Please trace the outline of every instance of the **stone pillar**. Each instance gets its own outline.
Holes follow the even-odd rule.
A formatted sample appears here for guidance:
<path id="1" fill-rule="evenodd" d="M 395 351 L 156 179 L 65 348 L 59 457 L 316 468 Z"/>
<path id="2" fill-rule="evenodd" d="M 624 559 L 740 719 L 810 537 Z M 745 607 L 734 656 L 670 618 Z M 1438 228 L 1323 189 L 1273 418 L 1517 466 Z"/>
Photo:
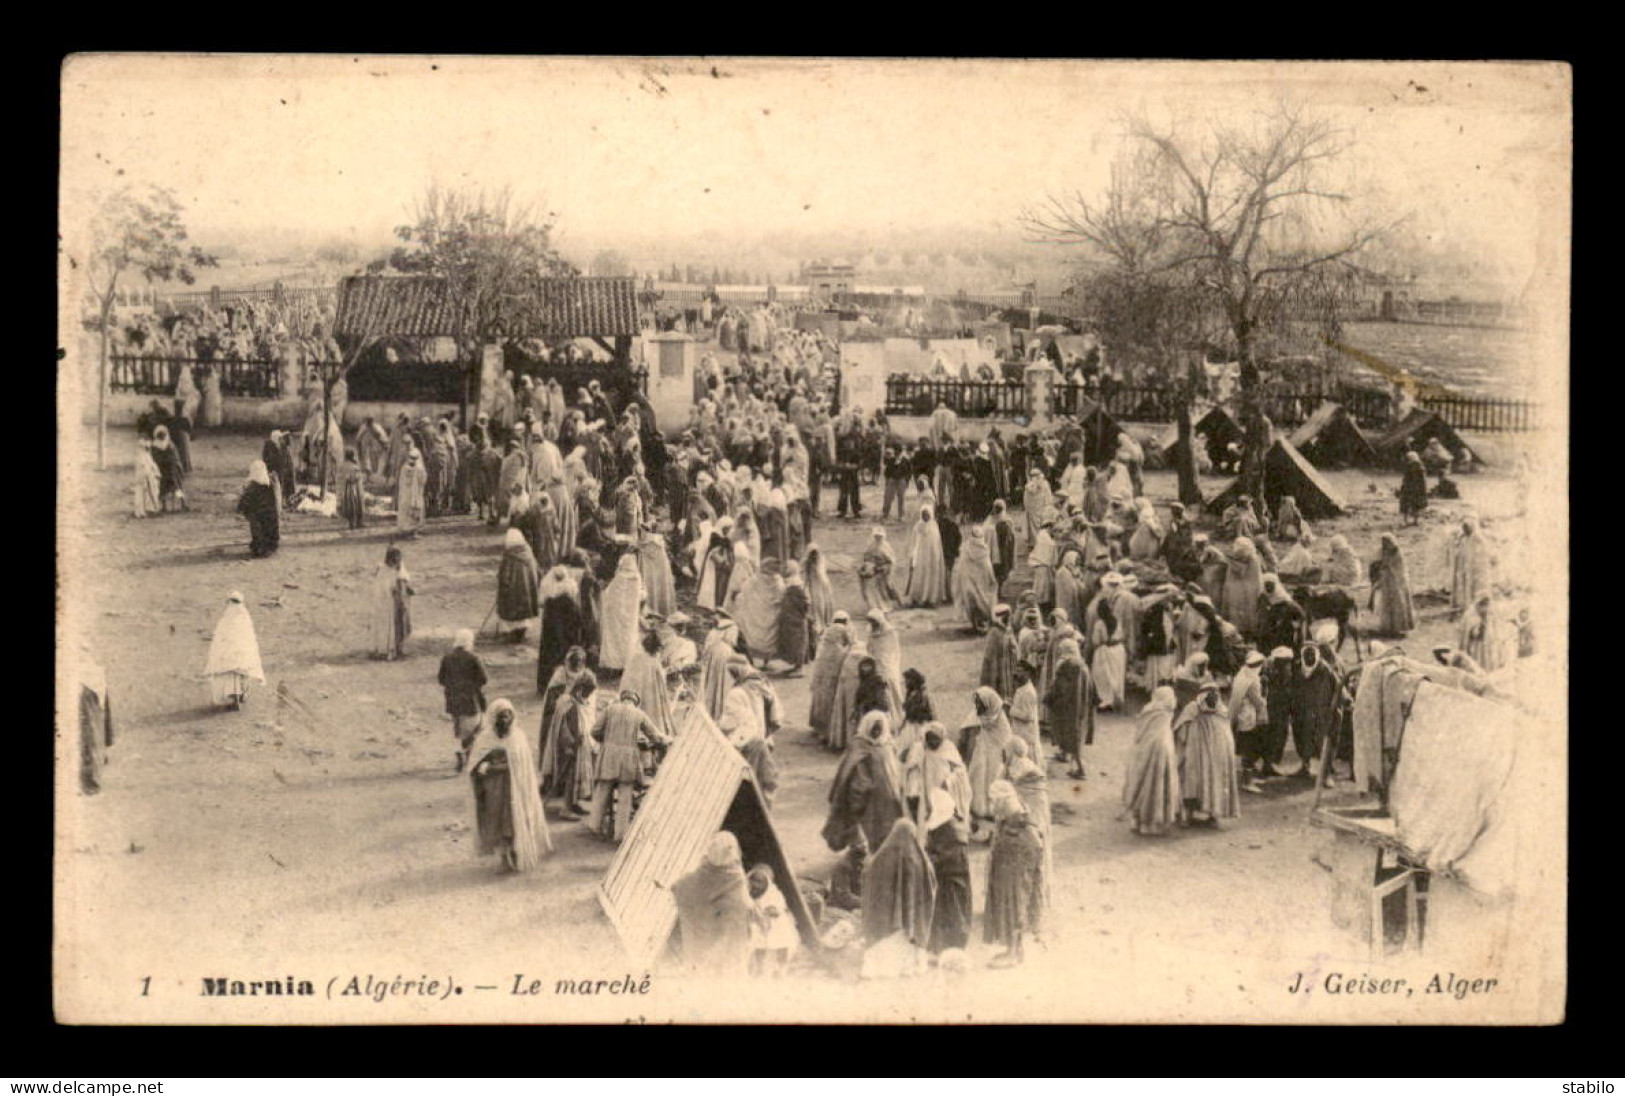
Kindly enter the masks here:
<path id="1" fill-rule="evenodd" d="M 1055 404 L 1055 386 L 1057 382 L 1057 372 L 1049 361 L 1039 361 L 1027 367 L 1024 372 L 1024 380 L 1026 387 L 1026 406 L 1031 425 L 1041 429 L 1053 421 Z"/>

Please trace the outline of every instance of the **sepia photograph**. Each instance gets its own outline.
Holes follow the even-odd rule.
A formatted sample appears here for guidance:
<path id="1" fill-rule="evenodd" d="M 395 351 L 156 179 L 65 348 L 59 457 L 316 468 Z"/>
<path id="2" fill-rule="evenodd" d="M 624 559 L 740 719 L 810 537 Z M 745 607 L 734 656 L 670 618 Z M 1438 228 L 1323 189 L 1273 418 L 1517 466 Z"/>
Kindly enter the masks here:
<path id="1" fill-rule="evenodd" d="M 1566 63 L 84 53 L 60 68 L 53 1010 L 59 1024 L 916 1023 L 1551 1025 L 1564 1022 L 1568 982 L 1569 400 L 1573 77 Z"/>

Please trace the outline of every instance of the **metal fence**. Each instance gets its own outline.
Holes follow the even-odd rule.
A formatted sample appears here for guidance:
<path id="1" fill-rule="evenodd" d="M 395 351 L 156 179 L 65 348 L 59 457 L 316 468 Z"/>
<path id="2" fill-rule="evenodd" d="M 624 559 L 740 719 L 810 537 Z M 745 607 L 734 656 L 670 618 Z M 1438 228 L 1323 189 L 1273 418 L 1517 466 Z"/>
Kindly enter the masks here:
<path id="1" fill-rule="evenodd" d="M 887 415 L 922 416 L 931 414 L 939 402 L 963 417 L 974 418 L 998 417 L 1011 418 L 1027 415 L 1026 389 L 1022 383 L 1013 381 L 978 381 L 944 380 L 913 376 L 895 375 L 886 380 L 886 411 Z"/>
<path id="2" fill-rule="evenodd" d="M 893 415 L 928 415 L 940 402 L 965 417 L 1015 417 L 1028 415 L 1026 385 L 1015 381 L 989 382 L 893 375 L 886 383 L 886 412 Z M 1266 391 L 1260 396 L 1264 412 L 1277 427 L 1294 427 L 1308 420 L 1325 399 L 1339 401 L 1363 429 L 1378 430 L 1394 425 L 1398 417 L 1393 397 L 1384 391 L 1341 385 L 1304 391 Z M 1159 423 L 1176 421 L 1179 400 L 1170 389 L 1160 386 L 1107 383 L 1104 387 L 1059 383 L 1052 390 L 1056 414 L 1071 415 L 1100 403 L 1113 418 L 1127 421 Z M 1423 396 L 1417 403 L 1438 414 L 1455 429 L 1484 432 L 1515 432 L 1541 429 L 1540 406 L 1530 401 L 1458 396 Z"/>
<path id="3" fill-rule="evenodd" d="M 1531 401 L 1447 396 L 1422 396 L 1417 401 L 1421 406 L 1439 415 L 1454 429 L 1484 432 L 1527 432 L 1541 429 L 1540 405 Z"/>
<path id="4" fill-rule="evenodd" d="M 242 398 L 277 398 L 280 394 L 280 363 L 269 360 L 204 359 L 156 356 L 113 355 L 109 359 L 109 391 L 145 395 L 173 395 L 176 391 L 180 370 L 183 365 L 192 367 L 195 382 L 202 387 L 205 370 L 219 374 L 221 395 Z"/>

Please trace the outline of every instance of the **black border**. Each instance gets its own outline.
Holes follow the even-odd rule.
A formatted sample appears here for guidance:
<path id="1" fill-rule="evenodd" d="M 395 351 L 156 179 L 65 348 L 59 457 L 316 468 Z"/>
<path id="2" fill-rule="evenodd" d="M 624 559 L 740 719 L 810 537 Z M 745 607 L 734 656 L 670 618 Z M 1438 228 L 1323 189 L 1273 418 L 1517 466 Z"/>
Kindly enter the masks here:
<path id="1" fill-rule="evenodd" d="M 1602 815 L 1619 793 L 1605 750 L 1616 749 L 1619 732 L 1608 720 L 1585 721 L 1571 738 L 1570 861 L 1585 885 L 1569 892 L 1570 983 L 1567 1022 L 1551 1028 L 1331 1027 L 1116 1027 L 990 1032 L 973 1042 L 948 1042 L 953 1033 L 922 1029 L 923 1041 L 889 1028 L 825 1030 L 807 1026 L 752 1030 L 643 1028 L 623 1039 L 616 1028 L 512 1031 L 432 1027 L 63 1027 L 51 1015 L 52 786 L 39 775 L 50 772 L 54 696 L 14 685 L 14 696 L 42 697 L 43 719 L 19 718 L 12 732 L 27 759 L 11 790 L 29 870 L 13 876 L 8 919 L 12 941 L 6 1074 L 17 1077 L 122 1076 L 232 1076 L 246 1073 L 369 1076 L 502 1075 L 531 1062 L 537 1071 L 640 1067 L 674 1073 L 768 1075 L 835 1069 L 919 1076 L 919 1066 L 944 1074 L 1059 1072 L 1128 1076 L 1134 1073 L 1216 1075 L 1518 1075 L 1607 1076 L 1602 1023 L 1614 1013 L 1611 978 L 1618 934 L 1606 935 L 1601 922 L 1613 918 L 1614 810 Z M 842 9 L 786 9 L 783 22 L 761 12 L 737 15 L 684 7 L 646 25 L 642 42 L 629 26 L 592 39 L 548 43 L 571 54 L 699 54 L 668 35 L 668 22 L 700 24 L 707 54 L 783 54 L 762 38 L 837 57 L 857 45 L 866 56 L 908 56 L 865 48 L 871 20 Z M 957 44 L 910 33 L 905 42 L 913 55 L 953 56 L 968 44 L 1005 57 L 1049 56 L 1053 39 L 1088 47 L 1119 40 L 1163 56 L 1185 56 L 1169 19 L 1137 21 L 1139 32 L 1111 31 L 1086 8 L 1054 17 L 1033 9 L 1002 15 L 1012 26 L 1003 39 L 982 29 L 1003 12 L 906 12 L 910 23 L 973 21 L 983 26 Z M 67 54 L 111 48 L 100 14 L 88 16 L 98 31 L 26 53 L 29 94 L 11 112 L 13 127 L 44 150 L 40 203 L 55 207 L 60 66 Z M 215 19 L 156 19 L 152 29 L 176 35 L 167 42 L 121 40 L 117 48 L 327 52 L 300 41 L 257 44 L 186 41 Z M 38 575 L 55 552 L 41 535 L 37 570 L 29 540 L 9 544 L 13 596 L 48 598 Z M 19 445 L 11 482 L 26 493 L 49 481 L 48 499 L 13 502 L 17 516 L 54 510 L 54 479 L 32 473 L 34 446 Z M 1367 21 L 1402 44 L 1409 27 L 1399 11 L 1363 9 L 1336 13 L 1336 23 Z M 436 54 L 512 53 L 512 41 L 447 34 L 431 50 Z M 17 681 L 28 681 L 35 645 L 18 629 L 9 668 Z M 30 412 L 12 421 L 55 450 L 55 423 Z M 1575 304 L 1590 298 L 1583 234 L 1575 233 Z M 713 24 L 775 28 L 751 45 L 710 31 Z M 20 281 L 46 299 L 24 315 L 55 315 L 54 287 L 28 277 Z M 379 41 L 377 31 L 364 53 L 430 53 L 420 44 Z M 296 12 L 250 9 L 260 26 L 306 22 Z M 1586 354 L 1586 326 L 1574 323 L 1574 358 L 1611 363 L 1609 352 Z M 1600 522 L 1589 522 L 1579 550 L 1616 542 Z M 1577 496 L 1617 509 L 1613 482 Z M 1575 62 L 1576 121 L 1583 70 L 1569 50 L 1540 53 L 1540 57 Z M 55 404 L 52 391 L 27 392 L 16 408 Z M 1577 147 L 1575 210 L 1586 193 Z M 1203 35 L 1224 20 L 1213 10 L 1201 18 Z M 1575 481 L 1609 465 L 1573 465 Z M 1303 11 L 1288 17 L 1301 33 L 1314 17 Z M 50 375 L 16 368 L 28 387 Z M 1615 612 L 1607 599 L 1597 599 L 1593 618 Z M 1416 49 L 1411 55 L 1453 60 L 1446 52 Z M 1595 648 L 1582 642 L 1570 648 L 1582 660 Z M 1256 45 L 1231 56 L 1271 56 Z M 877 1055 L 851 1055 L 871 1039 Z M 1609 575 L 1606 563 L 1578 573 Z M 1596 680 L 1577 666 L 1573 680 Z M 897 1054 L 904 1047 L 938 1053 Z M 1575 307 L 1576 321 L 1594 311 Z"/>

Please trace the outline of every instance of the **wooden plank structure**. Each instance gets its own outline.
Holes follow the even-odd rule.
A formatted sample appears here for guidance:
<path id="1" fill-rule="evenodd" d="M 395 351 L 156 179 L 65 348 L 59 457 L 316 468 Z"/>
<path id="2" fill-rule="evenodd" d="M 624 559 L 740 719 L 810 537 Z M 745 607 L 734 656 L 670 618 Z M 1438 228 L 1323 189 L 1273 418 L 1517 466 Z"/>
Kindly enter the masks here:
<path id="1" fill-rule="evenodd" d="M 1371 467 L 1378 463 L 1378 454 L 1352 417 L 1341 404 L 1329 400 L 1323 402 L 1308 419 L 1289 436 L 1289 442 L 1317 467 Z"/>
<path id="2" fill-rule="evenodd" d="M 672 744 L 599 888 L 598 899 L 631 958 L 652 967 L 664 953 L 677 922 L 677 909 L 670 887 L 699 864 L 710 841 L 720 831 L 727 830 L 738 838 L 746 868 L 762 862 L 771 867 L 806 947 L 818 948 L 818 935 L 749 764 L 715 726 L 706 724 L 689 729 Z"/>

